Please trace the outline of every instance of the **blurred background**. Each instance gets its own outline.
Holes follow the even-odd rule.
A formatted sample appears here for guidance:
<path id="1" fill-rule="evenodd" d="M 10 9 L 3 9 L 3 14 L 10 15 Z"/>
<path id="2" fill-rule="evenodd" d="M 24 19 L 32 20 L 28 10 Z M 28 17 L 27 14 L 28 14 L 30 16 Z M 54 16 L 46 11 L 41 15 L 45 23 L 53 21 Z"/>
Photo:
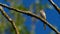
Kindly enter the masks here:
<path id="1" fill-rule="evenodd" d="M 53 6 L 50 4 L 48 0 L 0 0 L 0 3 L 5 4 L 11 7 L 13 7 L 20 10 L 26 11 L 30 11 L 35 14 L 40 16 L 40 10 L 43 10 L 45 12 L 47 21 L 50 23 L 60 31 L 60 16 Z M 3 9 L 6 11 L 6 12 L 10 17 L 11 18 L 13 19 L 16 25 L 19 30 L 20 34 L 54 34 L 56 33 L 52 30 L 47 26 L 46 25 L 46 29 L 45 31 L 43 25 L 42 21 L 39 20 L 33 17 L 28 16 L 24 14 L 19 13 L 12 10 L 10 10 L 6 8 Z M 10 23 L 9 24 L 9 20 L 8 22 L 7 20 L 1 13 L 0 11 L 0 34 L 15 34 L 15 32 Z M 60 8 L 60 3 L 59 5 L 60 0 L 53 0 Z"/>

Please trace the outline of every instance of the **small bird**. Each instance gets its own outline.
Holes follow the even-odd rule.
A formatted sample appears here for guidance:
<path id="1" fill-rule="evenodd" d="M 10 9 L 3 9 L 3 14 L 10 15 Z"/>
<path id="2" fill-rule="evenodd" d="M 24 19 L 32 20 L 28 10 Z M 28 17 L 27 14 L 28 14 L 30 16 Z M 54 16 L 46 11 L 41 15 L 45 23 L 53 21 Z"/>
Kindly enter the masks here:
<path id="1" fill-rule="evenodd" d="M 44 10 L 42 10 L 44 9 L 40 10 L 40 16 L 45 19 L 46 19 L 46 15 Z M 46 30 L 46 24 L 44 24 L 44 30 Z"/>

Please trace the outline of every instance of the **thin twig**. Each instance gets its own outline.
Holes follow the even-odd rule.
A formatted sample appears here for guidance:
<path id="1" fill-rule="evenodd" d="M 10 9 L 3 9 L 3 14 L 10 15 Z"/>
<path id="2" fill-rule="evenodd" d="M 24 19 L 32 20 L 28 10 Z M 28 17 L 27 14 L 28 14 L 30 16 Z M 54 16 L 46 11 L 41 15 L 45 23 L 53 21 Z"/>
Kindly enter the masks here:
<path id="1" fill-rule="evenodd" d="M 14 22 L 6 13 L 0 5 L 0 10 L 2 14 L 11 24 L 16 33 L 17 34 L 19 34 L 18 30 Z"/>
<path id="2" fill-rule="evenodd" d="M 52 0 L 48 0 L 54 7 L 58 12 L 60 15 L 60 9 Z"/>
<path id="3" fill-rule="evenodd" d="M 7 8 L 11 10 L 13 10 L 20 13 L 25 14 L 29 16 L 34 17 L 40 20 L 44 23 L 46 24 L 54 31 L 58 34 L 59 34 L 59 31 L 52 25 L 46 20 L 41 17 L 37 15 L 32 13 L 32 12 L 19 10 L 8 6 L 4 4 L 1 4 L 0 2 L 0 6 Z"/>

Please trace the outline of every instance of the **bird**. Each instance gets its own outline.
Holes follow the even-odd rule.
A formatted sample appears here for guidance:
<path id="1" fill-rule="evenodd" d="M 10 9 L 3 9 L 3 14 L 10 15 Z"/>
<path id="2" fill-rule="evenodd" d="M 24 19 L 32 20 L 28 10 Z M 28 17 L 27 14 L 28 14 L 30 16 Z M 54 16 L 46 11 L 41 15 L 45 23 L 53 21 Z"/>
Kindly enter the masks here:
<path id="1" fill-rule="evenodd" d="M 46 14 L 44 10 L 42 10 L 44 9 L 40 10 L 40 16 L 44 19 L 46 19 Z M 44 22 L 44 30 L 46 30 L 46 24 Z"/>

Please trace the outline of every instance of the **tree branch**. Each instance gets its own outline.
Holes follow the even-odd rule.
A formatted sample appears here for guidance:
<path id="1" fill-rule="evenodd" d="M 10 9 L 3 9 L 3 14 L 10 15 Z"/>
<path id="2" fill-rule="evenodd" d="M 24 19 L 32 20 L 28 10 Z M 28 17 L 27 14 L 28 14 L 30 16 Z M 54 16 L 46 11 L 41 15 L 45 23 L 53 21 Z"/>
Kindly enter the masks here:
<path id="1" fill-rule="evenodd" d="M 48 0 L 54 7 L 58 12 L 60 15 L 60 9 L 52 0 Z"/>
<path id="2" fill-rule="evenodd" d="M 14 22 L 6 13 L 0 5 L 0 10 L 2 14 L 11 24 L 16 33 L 17 34 L 19 34 L 18 30 Z"/>
<path id="3" fill-rule="evenodd" d="M 40 20 L 44 23 L 46 24 L 54 31 L 58 34 L 60 33 L 57 29 L 46 20 L 39 16 L 32 13 L 32 12 L 19 10 L 8 6 L 4 4 L 1 4 L 0 2 L 0 6 L 7 8 L 11 10 L 13 10 L 20 13 L 25 14 L 29 16 L 34 17 Z"/>

